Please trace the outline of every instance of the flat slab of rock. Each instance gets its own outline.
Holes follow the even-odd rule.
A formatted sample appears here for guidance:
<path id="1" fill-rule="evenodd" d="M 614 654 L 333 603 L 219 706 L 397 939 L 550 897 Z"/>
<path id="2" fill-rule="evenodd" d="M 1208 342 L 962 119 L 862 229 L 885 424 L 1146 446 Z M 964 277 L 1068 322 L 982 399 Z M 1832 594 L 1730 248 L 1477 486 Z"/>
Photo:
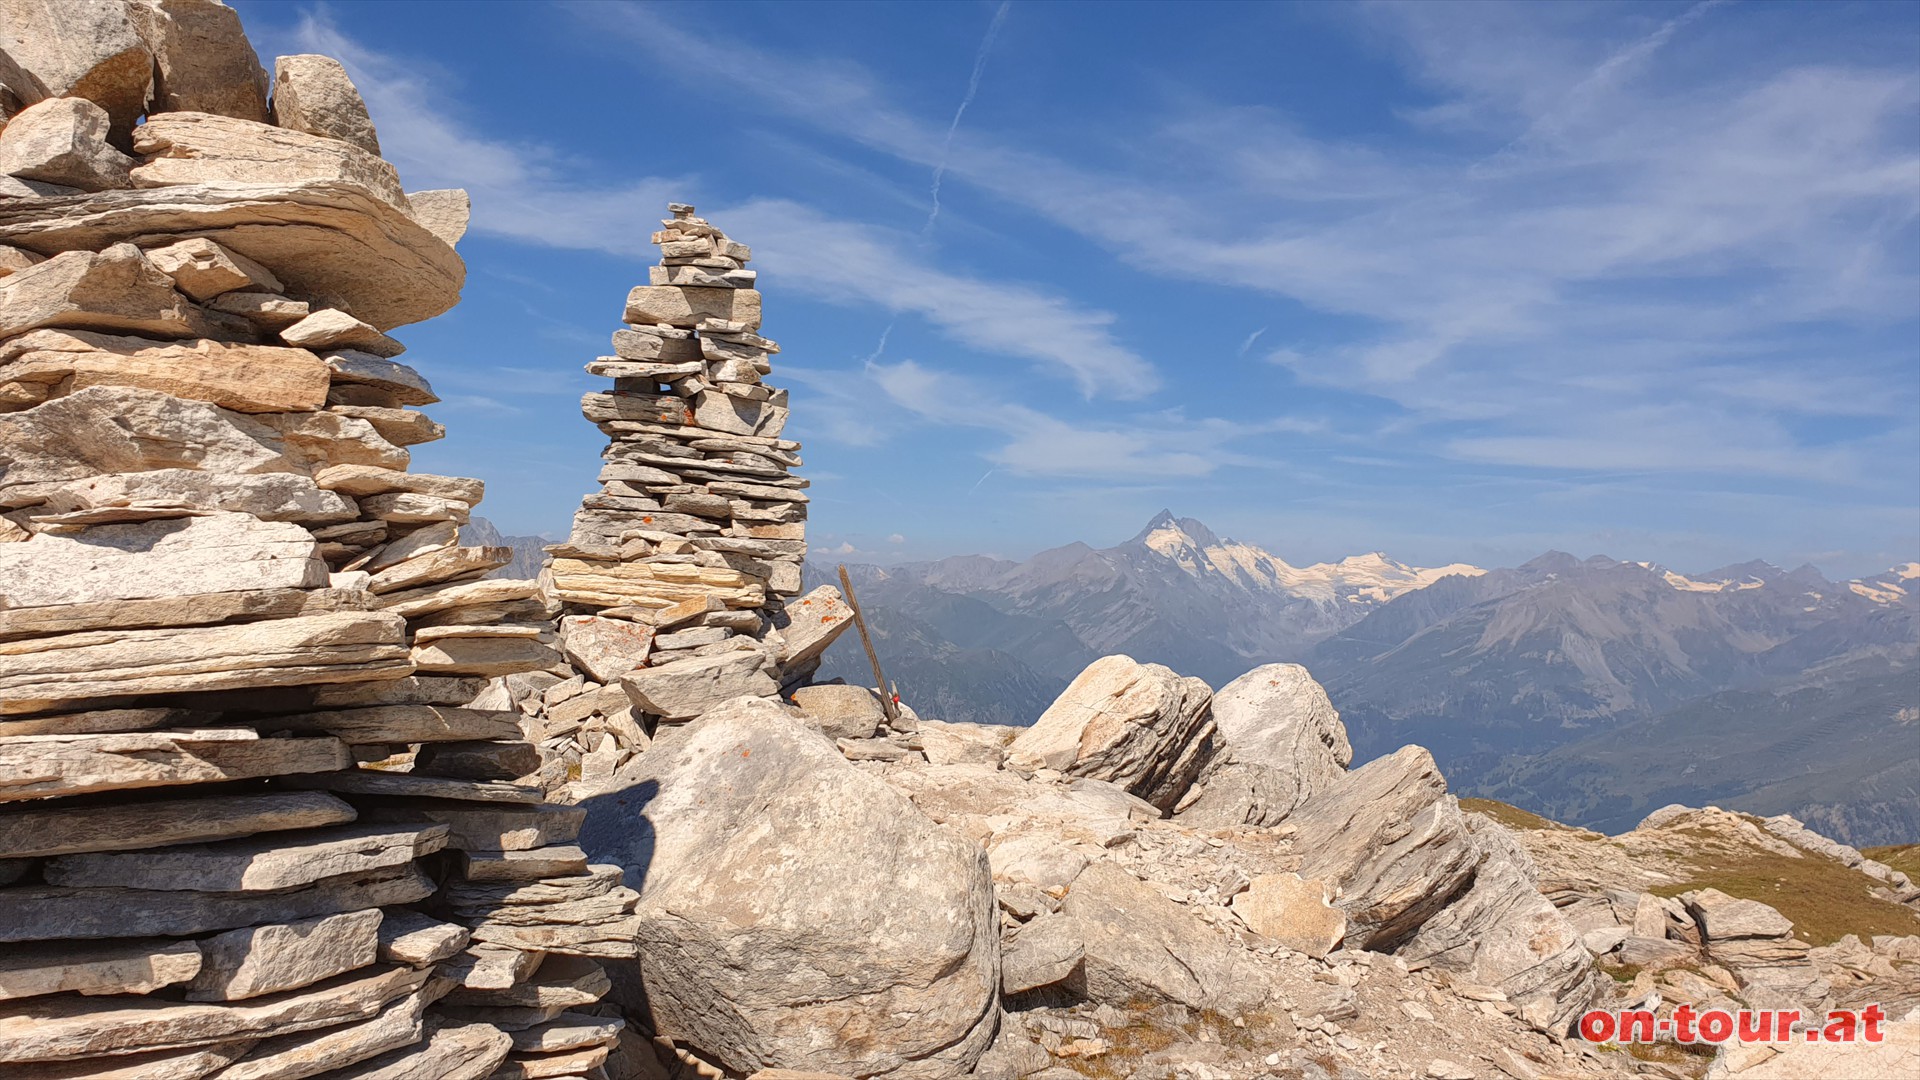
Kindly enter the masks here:
<path id="1" fill-rule="evenodd" d="M 87 995 L 144 994 L 163 987 L 189 981 L 201 970 L 201 950 L 191 941 L 144 939 L 91 944 L 64 942 L 11 947 L 0 954 L 0 1001 L 72 992 Z"/>
<path id="2" fill-rule="evenodd" d="M 411 214 L 395 168 L 375 154 L 344 142 L 270 124 L 207 113 L 175 112 L 153 115 L 134 131 L 133 146 L 144 161 L 131 171 L 134 186 L 144 188 L 225 183 L 294 185 L 315 182 L 349 183 L 367 189 L 392 206 Z"/>
<path id="3" fill-rule="evenodd" d="M 749 289 L 666 286 L 637 286 L 628 294 L 624 322 L 640 324 L 664 324 L 681 328 L 695 328 L 708 318 L 744 323 L 746 329 L 757 329 L 761 322 L 761 296 L 757 290 Z"/>
<path id="4" fill-rule="evenodd" d="M 631 672 L 620 681 L 635 709 L 671 720 L 697 717 L 724 702 L 740 697 L 772 697 L 778 693 L 778 684 L 766 673 L 767 658 L 759 651 L 740 651 L 705 657 L 693 657 Z"/>
<path id="5" fill-rule="evenodd" d="M 218 1074 L 224 1080 L 299 1080 L 367 1060 L 385 1052 L 417 1043 L 425 1036 L 423 1015 L 431 996 L 428 990 L 419 990 L 389 1003 L 371 1019 L 312 1031 L 264 1039 L 250 1049 L 244 1057 Z"/>
<path id="6" fill-rule="evenodd" d="M 94 386 L 128 386 L 160 391 L 180 398 L 204 401 L 243 413 L 317 411 L 325 406 L 329 377 L 327 366 L 317 357 L 302 349 L 198 339 L 168 343 L 82 330 L 39 330 L 8 342 L 0 350 L 0 384 L 29 391 L 41 401 Z"/>
<path id="7" fill-rule="evenodd" d="M 296 183 L 228 183 L 0 201 L 0 242 L 48 255 L 71 250 L 100 250 L 116 242 L 143 236 L 205 237 L 266 267 L 293 292 L 341 308 L 383 330 L 439 315 L 458 301 L 465 265 L 450 247 L 380 195 L 354 182 L 309 181 Z"/>
<path id="8" fill-rule="evenodd" d="M 366 809 L 363 813 L 368 820 L 425 821 L 449 826 L 448 848 L 471 852 L 517 851 L 571 843 L 577 836 L 586 815 L 585 808 L 552 804 L 525 806 L 502 806 L 434 800 L 420 800 L 391 805 L 384 804 Z"/>
<path id="9" fill-rule="evenodd" d="M 292 1033 L 373 1016 L 390 1001 L 414 990 L 425 980 L 429 972 L 398 968 L 345 976 L 314 987 L 239 1004 L 182 1003 L 146 998 L 120 999 L 110 1003 L 79 996 L 29 999 L 0 1010 L 0 1063 L 52 1061 L 139 1050 L 174 1049 L 251 1036 Z"/>
<path id="10" fill-rule="evenodd" d="M 0 545 L 0 605 L 12 608 L 173 597 L 254 590 L 323 588 L 329 572 L 310 533 L 296 524 L 260 521 L 247 515 L 219 514 L 89 528 L 75 536 L 40 534 L 26 542 Z"/>
<path id="11" fill-rule="evenodd" d="M 616 1041 L 626 1026 L 625 1020 L 566 1011 L 547 1024 L 512 1033 L 513 1049 L 518 1052 L 550 1053 L 609 1044 Z"/>
<path id="12" fill-rule="evenodd" d="M 759 608 L 765 601 L 765 587 L 759 579 L 729 568 L 699 566 L 688 563 L 626 563 L 556 556 L 549 565 L 555 596 L 564 602 L 606 607 L 630 605 L 651 608 L 665 608 L 684 601 L 714 597 L 730 608 L 743 609 Z"/>
<path id="13" fill-rule="evenodd" d="M 862 740 L 872 738 L 884 719 L 883 706 L 877 692 L 863 686 L 823 684 L 798 688 L 792 692 L 791 699 L 804 715 L 807 722 L 832 738 Z"/>
<path id="14" fill-rule="evenodd" d="M 1102 861 L 1092 865 L 1079 875 L 1062 905 L 1061 914 L 1071 919 L 1084 949 L 1085 992 L 1091 1001 L 1118 1004 L 1140 1001 L 1178 1003 L 1194 1009 L 1213 1009 L 1231 1016 L 1259 1006 L 1271 991 L 1264 975 L 1220 935 L 1184 909 L 1112 863 Z"/>
<path id="15" fill-rule="evenodd" d="M 294 829 L 315 828 L 352 822 L 358 813 L 342 800 L 318 792 L 288 792 L 274 794 L 221 796 L 101 806 L 68 807 L 57 804 L 27 805 L 0 812 L 0 858 L 59 856 L 72 853 L 154 849 L 180 844 L 199 843 Z"/>
<path id="16" fill-rule="evenodd" d="M 270 923 L 280 923 L 368 908 L 418 902 L 434 893 L 435 883 L 413 864 L 402 867 L 323 881 L 304 887 L 274 893 L 161 891 L 118 888 L 69 888 L 22 885 L 0 890 L 0 902 L 10 917 L 0 921 L 0 942 L 122 937 L 131 926 L 149 933 L 182 936 Z"/>
<path id="17" fill-rule="evenodd" d="M 257 1040 L 247 1038 L 188 1049 L 161 1051 L 154 1053 L 117 1054 L 111 1057 L 12 1066 L 8 1080 L 157 1080 L 201 1080 L 237 1060 L 254 1046 Z"/>
<path id="18" fill-rule="evenodd" d="M 440 742 L 485 739 L 511 739 L 521 737 L 521 714 L 516 711 L 472 709 L 435 704 L 396 704 L 323 712 L 313 712 L 274 717 L 267 726 L 297 732 L 328 733 L 352 745 Z"/>
<path id="19" fill-rule="evenodd" d="M 566 616 L 561 621 L 560 638 L 562 648 L 575 667 L 599 683 L 611 683 L 646 662 L 656 631 L 651 627 L 630 621 L 592 616 Z"/>
<path id="20" fill-rule="evenodd" d="M 429 1034 L 424 1046 L 408 1046 L 333 1073 L 328 1080 L 484 1080 L 503 1062 L 511 1048 L 511 1037 L 499 1028 L 487 1023 L 457 1023 L 435 1018 L 428 1021 Z"/>
<path id="21" fill-rule="evenodd" d="M 1300 803 L 1340 781 L 1353 755 L 1345 729 L 1324 690 L 1300 664 L 1268 664 L 1249 671 L 1214 694 L 1211 706 L 1217 731 L 1215 754 L 1205 777 L 1206 790 L 1181 812 L 1181 819 L 1201 826 L 1270 825 L 1279 823 Z"/>
<path id="22" fill-rule="evenodd" d="M 377 952 L 377 936 L 382 917 L 380 910 L 370 909 L 282 924 L 242 928 L 219 934 L 200 942 L 203 966 L 185 990 L 188 1001 L 224 1001 L 241 1000 L 304 987 L 374 963 Z"/>
<path id="23" fill-rule="evenodd" d="M 503 882 L 510 883 L 533 882 L 548 878 L 566 877 L 586 872 L 588 859 L 584 850 L 576 846 L 563 844 L 516 850 L 469 850 L 460 853 L 460 876 L 468 882 Z"/>
<path id="24" fill-rule="evenodd" d="M 368 608 L 363 594 L 334 589 L 267 589 L 50 605 L 28 608 L 0 609 L 0 640 L 100 630 L 198 626 L 227 622 L 245 622 Z"/>
<path id="25" fill-rule="evenodd" d="M 775 620 L 781 632 L 776 659 L 783 669 L 797 668 L 818 658 L 852 623 L 852 612 L 837 589 L 830 586 L 821 586 L 784 604 L 781 617 Z"/>
<path id="26" fill-rule="evenodd" d="M 899 793 L 845 761 L 832 744 L 771 701 L 742 698 L 666 735 L 622 770 L 612 785 L 586 795 L 589 824 L 583 844 L 598 862 L 622 865 L 642 895 L 635 911 L 639 961 L 616 985 L 637 974 L 661 1032 L 699 1044 L 730 1069 L 747 1072 L 774 1061 L 863 1076 L 961 1075 L 969 1071 L 994 1032 L 998 981 L 998 921 L 986 859 L 977 846 L 932 823 Z M 837 1032 L 831 1041 L 813 1036 L 821 1029 Z M 733 882 L 756 881 L 748 892 Z"/>
<path id="27" fill-rule="evenodd" d="M 50 711 L 63 703 L 116 696 L 396 678 L 411 671 L 404 646 L 405 622 L 400 617 L 382 612 L 343 612 L 240 625 L 77 634 L 0 643 L 0 714 Z"/>
<path id="28" fill-rule="evenodd" d="M 201 845 L 185 845 L 151 851 L 67 855 L 53 858 L 42 869 L 48 885 L 212 892 L 277 891 L 306 885 L 328 878 L 400 866 L 445 847 L 448 832 L 444 826 L 409 827 L 357 824 L 295 833 L 278 833 Z"/>
<path id="29" fill-rule="evenodd" d="M 260 421 L 206 403 L 178 399 L 157 391 L 124 387 L 92 387 L 16 413 L 0 413 L 0 452 L 12 460 L 0 482 L 0 495 L 12 486 L 88 479 L 99 475 L 169 469 L 201 469 L 234 476 L 295 472 L 299 466 L 286 454 L 283 437 Z"/>
<path id="30" fill-rule="evenodd" d="M 469 933 L 467 927 L 440 921 L 407 909 L 391 909 L 386 911 L 379 929 L 378 954 L 381 961 L 420 967 L 444 960 L 458 953 L 468 945 Z"/>
<path id="31" fill-rule="evenodd" d="M 1110 781 L 1166 811 L 1173 807 L 1198 775 L 1211 750 L 1214 728 L 1210 709 L 1211 689 L 1200 679 L 1183 678 L 1164 666 L 1140 663 L 1119 654 L 1099 659 L 1082 672 L 1028 730 L 1008 746 L 1008 765 L 1029 771 L 1047 767 L 1071 775 Z"/>
<path id="32" fill-rule="evenodd" d="M 1326 885 L 1318 880 L 1303 880 L 1298 874 L 1263 874 L 1254 878 L 1248 889 L 1232 898 L 1231 909 L 1253 932 L 1296 951 L 1321 959 L 1340 945 L 1346 934 L 1346 916 L 1330 904 Z"/>
<path id="33" fill-rule="evenodd" d="M 404 796 L 490 803 L 531 804 L 543 802 L 544 794 L 541 788 L 497 781 L 483 781 L 427 775 L 362 769 L 289 778 L 288 786 L 319 789 L 352 794 Z"/>
<path id="34" fill-rule="evenodd" d="M 1003 944 L 1001 983 L 1003 993 L 1013 995 L 1055 985 L 1079 976 L 1084 983 L 1083 967 L 1085 948 L 1073 918 L 1052 913 L 1043 913 L 1012 931 Z"/>
<path id="35" fill-rule="evenodd" d="M 174 732 L 142 732 L 121 734 L 18 736 L 0 739 L 0 802 L 157 786 L 214 782 L 291 773 L 328 771 L 349 766 L 351 759 L 345 745 L 334 739 L 261 739 L 251 728 Z"/>
<path id="36" fill-rule="evenodd" d="M 0 335 L 10 336 L 45 327 L 99 331 L 109 333 L 128 332 L 156 338 L 213 337 L 214 321 L 175 289 L 174 282 L 131 243 L 100 244 L 100 249 L 63 249 L 46 260 L 0 279 Z M 41 200 L 5 200 L 8 206 Z"/>

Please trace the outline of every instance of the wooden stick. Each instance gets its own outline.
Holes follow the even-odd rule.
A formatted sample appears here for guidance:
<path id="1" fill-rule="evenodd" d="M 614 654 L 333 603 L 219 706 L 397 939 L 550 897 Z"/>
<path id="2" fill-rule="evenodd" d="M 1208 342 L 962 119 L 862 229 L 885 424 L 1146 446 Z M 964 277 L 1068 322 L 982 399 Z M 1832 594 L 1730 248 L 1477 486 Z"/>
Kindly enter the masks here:
<path id="1" fill-rule="evenodd" d="M 845 566 L 840 564 L 838 570 L 846 601 L 852 613 L 868 658 L 872 666 L 876 681 L 876 687 L 882 699 L 883 712 L 890 728 L 899 718 L 899 711 L 894 699 L 894 694 L 883 673 L 867 627 Z"/>

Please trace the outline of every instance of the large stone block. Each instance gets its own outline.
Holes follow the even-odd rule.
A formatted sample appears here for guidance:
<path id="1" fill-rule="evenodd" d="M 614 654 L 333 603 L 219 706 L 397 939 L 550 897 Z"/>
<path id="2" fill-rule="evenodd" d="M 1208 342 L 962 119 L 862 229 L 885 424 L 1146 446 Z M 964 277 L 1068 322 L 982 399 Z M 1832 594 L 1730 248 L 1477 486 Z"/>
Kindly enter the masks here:
<path id="1" fill-rule="evenodd" d="M 1196 777 L 1210 752 L 1215 729 L 1210 710 L 1211 690 L 1198 678 L 1183 678 L 1162 665 L 1141 665 L 1129 657 L 1117 655 L 1101 658 L 1082 672 L 1039 719 L 1009 747 L 1008 764 L 1027 770 L 1050 768 L 1070 775 L 1110 781 L 1165 810 L 1172 809 Z"/>
<path id="2" fill-rule="evenodd" d="M 135 0 L 127 6 L 134 25 L 154 56 L 155 74 L 152 99 L 153 112 L 202 112 L 259 122 L 268 120 L 268 78 L 243 30 L 237 12 L 217 0 Z"/>
<path id="3" fill-rule="evenodd" d="M 45 329 L 29 333 L 0 345 L 0 396 L 11 386 L 25 392 L 20 396 L 35 403 L 95 386 L 142 388 L 245 413 L 316 411 L 325 407 L 330 374 L 324 362 L 304 349 L 210 341 L 156 342 L 140 338 L 81 331 Z"/>
<path id="4" fill-rule="evenodd" d="M 623 321 L 636 324 L 660 324 L 692 329 L 708 318 L 744 323 L 748 329 L 758 328 L 761 320 L 761 295 L 756 289 L 694 288 L 676 286 L 636 286 L 629 294 Z"/>
<path id="5" fill-rule="evenodd" d="M 145 108 L 153 80 L 153 58 L 122 3 L 71 3 L 66 0 L 0 0 L 0 48 L 32 84 L 12 88 L 30 103 L 45 97 L 78 97 L 94 102 L 109 114 L 115 135 L 123 140 Z"/>
<path id="6" fill-rule="evenodd" d="M 51 98 L 29 107 L 12 118 L 0 132 L 0 174 L 90 191 L 130 187 L 133 160 L 107 144 L 109 120 L 105 111 L 85 98 Z"/>
<path id="7" fill-rule="evenodd" d="M 275 64 L 273 111 L 273 121 L 283 128 L 347 143 L 377 158 L 381 154 L 376 131 L 362 97 L 339 61 L 324 55 L 302 54 L 277 57 Z"/>
<path id="8" fill-rule="evenodd" d="M 309 531 L 292 524 L 263 522 L 246 515 L 221 514 L 94 527 L 73 535 L 41 534 L 24 543 L 0 545 L 0 609 L 287 588 L 302 589 L 325 588 L 329 574 Z"/>
<path id="9" fill-rule="evenodd" d="M 352 183 L 372 192 L 396 209 L 411 213 L 395 169 L 380 157 L 348 143 L 267 124 L 207 113 L 174 112 L 152 116 L 134 132 L 134 148 L 145 160 L 130 172 L 134 186 L 148 188 L 215 183 L 273 184 L 290 185 L 316 181 Z"/>
<path id="10" fill-rule="evenodd" d="M 176 290 L 173 279 L 153 265 L 139 249 L 130 244 L 110 244 L 103 251 L 70 250 L 0 279 L 0 337 L 9 337 L 42 327 L 132 332 L 153 338 L 210 337 L 213 325 L 207 316 Z"/>
<path id="11" fill-rule="evenodd" d="M 219 934 L 200 943 L 203 965 L 185 990 L 188 1001 L 227 1001 L 242 1000 L 302 987 L 372 964 L 376 958 L 382 913 L 376 908 L 287 923 L 244 928 Z"/>

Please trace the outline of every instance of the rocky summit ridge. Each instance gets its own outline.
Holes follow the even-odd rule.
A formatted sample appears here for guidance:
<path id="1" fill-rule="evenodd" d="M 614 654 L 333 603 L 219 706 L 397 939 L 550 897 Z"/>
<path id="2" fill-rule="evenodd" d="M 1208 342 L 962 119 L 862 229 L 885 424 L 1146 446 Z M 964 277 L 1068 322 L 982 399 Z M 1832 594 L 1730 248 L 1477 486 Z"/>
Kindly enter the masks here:
<path id="1" fill-rule="evenodd" d="M 1920 1002 L 1919 891 L 1904 874 L 1787 819 L 1668 807 L 1614 838 L 1455 799 L 1431 754 L 1412 744 L 1361 765 L 1329 695 L 1303 666 L 1273 663 L 1213 684 L 1116 653 L 1090 658 L 1029 727 L 941 722 L 859 684 L 819 680 L 822 653 L 854 622 L 838 591 L 804 587 L 806 492 L 748 247 L 678 203 L 653 237 L 661 259 L 628 295 L 581 412 L 609 439 L 595 490 L 533 578 L 498 577 L 515 553 L 473 523 L 479 480 L 411 472 L 408 448 L 443 436 L 430 379 L 389 332 L 458 301 L 465 193 L 405 190 L 345 69 L 325 56 L 277 57 L 269 78 L 231 9 L 213 0 L 0 0 L 0 947 L 0 1075 L 23 1080 L 625 1080 L 867 1078 L 1609 1077 L 1698 1075 L 1705 1058 L 1581 1043 L 1569 1027 L 1591 1005 Z M 1373 558 L 1299 570 L 1171 519 L 1110 560 L 1067 550 L 1051 561 L 1091 575 L 1133 567 L 1362 605 L 1431 574 Z M 1912 1071 L 1920 1016 L 1861 1058 L 1737 1045 L 1713 1058 L 1714 1075 L 1845 1076 Z"/>

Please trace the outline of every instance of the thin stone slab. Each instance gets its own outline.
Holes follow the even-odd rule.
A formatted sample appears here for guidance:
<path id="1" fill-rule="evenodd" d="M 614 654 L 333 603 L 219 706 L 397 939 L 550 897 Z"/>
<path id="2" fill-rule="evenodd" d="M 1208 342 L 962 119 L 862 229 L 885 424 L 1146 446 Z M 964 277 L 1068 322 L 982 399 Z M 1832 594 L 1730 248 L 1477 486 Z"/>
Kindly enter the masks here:
<path id="1" fill-rule="evenodd" d="M 715 318 L 744 323 L 746 329 L 756 329 L 761 323 L 761 297 L 757 289 L 709 288 L 652 285 L 635 287 L 629 294 L 623 319 L 629 323 L 659 323 L 681 328 L 695 328 L 706 318 Z"/>
<path id="2" fill-rule="evenodd" d="M 503 905 L 490 911 L 479 911 L 469 908 L 455 912 L 463 916 L 481 919 L 485 924 L 497 927 L 562 927 L 576 925 L 598 925 L 620 919 L 633 909 L 639 897 L 634 890 L 617 885 L 601 894 L 565 902 Z"/>
<path id="3" fill-rule="evenodd" d="M 479 990 L 494 990 L 505 989 L 527 980 L 545 959 L 545 954 L 483 943 L 474 943 L 444 964 L 440 972 L 463 987 Z"/>
<path id="4" fill-rule="evenodd" d="M 488 603 L 500 603 L 530 598 L 541 592 L 538 582 L 530 580 L 495 579 L 430 586 L 385 594 L 376 598 L 376 607 L 410 619 L 455 608 Z"/>
<path id="5" fill-rule="evenodd" d="M 381 825 L 357 824 L 297 833 L 277 833 L 210 844 L 182 846 L 153 851 L 79 854 L 55 857 L 42 868 L 47 884 L 75 888 L 103 887 L 206 892 L 255 892 L 296 888 L 329 878 L 400 866 L 445 847 L 448 831 L 443 825 L 409 828 Z"/>
<path id="6" fill-rule="evenodd" d="M 78 603 L 29 608 L 0 609 L 0 641 L 102 630 L 177 628 L 235 622 L 249 622 L 368 609 L 367 596 L 362 592 L 337 589 L 286 588 Z"/>
<path id="7" fill-rule="evenodd" d="M 155 188 L 188 185 L 274 182 L 295 184 L 319 181 L 355 184 L 369 190 L 394 207 L 409 210 L 396 170 L 373 152 L 333 139 L 250 120 L 195 112 L 175 112 L 152 115 L 134 131 L 133 145 L 143 162 L 131 170 L 134 187 Z"/>
<path id="8" fill-rule="evenodd" d="M 326 353 L 325 360 L 334 382 L 374 388 L 391 396 L 391 400 L 401 405 L 427 405 L 440 401 L 425 377 L 411 367 L 383 357 L 350 349 L 341 349 Z"/>
<path id="9" fill-rule="evenodd" d="M 516 883 L 535 882 L 550 878 L 566 877 L 586 873 L 588 865 L 584 850 L 571 844 L 516 850 L 472 850 L 459 852 L 459 876 L 471 883 Z"/>
<path id="10" fill-rule="evenodd" d="M 429 973 L 400 967 L 344 976 L 316 986 L 241 1004 L 181 1003 L 149 998 L 129 998 L 108 1002 L 76 995 L 28 1000 L 0 1010 L 0 1063 L 49 1061 L 137 1051 L 183 1048 L 250 1036 L 288 1034 L 374 1016 L 390 1001 L 419 988 Z"/>
<path id="11" fill-rule="evenodd" d="M 366 807 L 362 811 L 364 820 L 412 822 L 425 821 L 450 826 L 447 847 L 468 852 L 519 851 L 573 842 L 587 813 L 584 808 L 551 804 L 520 807 L 497 807 L 480 804 L 425 800 L 410 801 Z"/>
<path id="12" fill-rule="evenodd" d="M 41 534 L 26 542 L 0 545 L 0 605 L 7 609 L 264 590 L 324 588 L 329 574 L 309 531 L 287 522 L 266 522 L 243 514 L 212 514 L 135 523 L 95 526 L 73 536 Z"/>
<path id="13" fill-rule="evenodd" d="M 186 729 L 207 727 L 218 718 L 211 713 L 192 710 L 156 707 L 144 708 L 95 710 L 13 720 L 0 719 L 0 738 L 22 735 L 74 735 L 124 733 L 170 729 Z"/>
<path id="14" fill-rule="evenodd" d="M 144 994 L 193 979 L 202 967 L 201 951 L 192 941 L 144 939 L 84 944 L 61 942 L 12 947 L 0 952 L 0 1001 L 72 992 L 88 995 Z"/>
<path id="15" fill-rule="evenodd" d="M 538 787 L 495 781 L 483 781 L 364 769 L 291 778 L 288 786 L 319 789 L 352 794 L 404 796 L 490 803 L 537 804 L 544 800 L 544 791 Z"/>
<path id="16" fill-rule="evenodd" d="M 343 612 L 242 625 L 91 633 L 0 643 L 0 714 L 52 711 L 63 703 L 116 696 L 392 678 L 411 673 L 404 648 L 405 620 L 384 612 Z"/>
<path id="17" fill-rule="evenodd" d="M 509 564 L 513 557 L 513 549 L 506 547 L 457 547 L 449 546 L 421 554 L 375 572 L 369 587 L 375 593 L 393 593 L 486 572 Z"/>
<path id="18" fill-rule="evenodd" d="M 704 567 L 689 563 L 631 563 L 556 557 L 549 566 L 555 595 L 564 602 L 606 607 L 628 605 L 650 608 L 665 608 L 683 601 L 715 597 L 730 608 L 747 609 L 762 607 L 766 598 L 764 585 L 757 579 L 730 568 Z"/>
<path id="19" fill-rule="evenodd" d="M 490 1075 L 489 1080 L 564 1080 L 590 1073 L 604 1063 L 610 1055 L 610 1047 L 603 1045 L 557 1053 L 543 1054 L 512 1054 Z"/>
<path id="20" fill-rule="evenodd" d="M 467 927 L 440 921 L 409 909 L 392 909 L 385 912 L 379 931 L 379 959 L 385 962 L 406 964 L 416 967 L 423 967 L 452 957 L 467 946 L 470 936 Z"/>
<path id="21" fill-rule="evenodd" d="M 154 342 L 142 338 L 74 330 L 43 329 L 10 341 L 0 352 L 0 384 L 29 389 L 39 398 L 58 397 L 92 386 L 126 386 L 150 389 L 246 413 L 315 411 L 325 406 L 329 374 L 321 360 L 303 349 L 199 339 L 180 342 Z"/>
<path id="22" fill-rule="evenodd" d="M 377 937 L 383 914 L 376 908 L 282 924 L 242 928 L 217 935 L 200 942 L 203 966 L 187 987 L 185 997 L 191 1001 L 226 1001 L 247 999 L 307 986 L 374 963 L 378 950 Z"/>
<path id="23" fill-rule="evenodd" d="M 473 928 L 473 940 L 529 951 L 553 952 L 610 959 L 633 959 L 638 955 L 637 937 L 643 929 L 642 919 L 636 915 L 623 915 L 595 922 L 559 925 L 517 926 L 491 922 L 482 923 Z"/>
<path id="24" fill-rule="evenodd" d="M 358 184 L 331 180 L 293 183 L 225 183 L 0 201 L 0 242 L 46 255 L 73 250 L 100 250 L 117 241 L 151 236 L 207 238 L 266 267 L 294 293 L 346 310 L 384 331 L 448 311 L 458 299 L 465 274 L 464 262 L 446 244 L 398 208 Z"/>
<path id="25" fill-rule="evenodd" d="M 13 1065 L 6 1073 L 8 1080 L 202 1080 L 236 1061 L 256 1046 L 258 1040 L 243 1039 L 214 1045 L 153 1053 L 121 1054 L 112 1057 Z"/>
<path id="26" fill-rule="evenodd" d="M 610 1044 L 617 1040 L 626 1023 L 623 1019 L 602 1017 L 583 1013 L 565 1012 L 547 1024 L 513 1033 L 513 1047 L 516 1052 L 552 1053 Z"/>
<path id="27" fill-rule="evenodd" d="M 610 978 L 599 964 L 583 957 L 553 956 L 544 961 L 530 980 L 500 990 L 479 990 L 462 987 L 451 990 L 445 999 L 447 1004 L 504 1007 L 548 1008 L 553 1006 L 570 1007 L 595 1003 L 611 989 Z"/>
<path id="28" fill-rule="evenodd" d="M 531 742 L 508 740 L 441 743 L 425 745 L 415 757 L 414 774 L 479 782 L 514 781 L 538 773 L 543 762 L 539 748 Z"/>
<path id="29" fill-rule="evenodd" d="M 482 638 L 444 638 L 414 647 L 409 655 L 416 670 L 427 673 L 474 675 L 490 677 L 558 667 L 566 663 L 561 653 L 537 641 L 515 638 L 486 637 Z"/>
<path id="30" fill-rule="evenodd" d="M 76 853 L 157 849 L 179 844 L 204 843 L 237 837 L 349 823 L 358 816 L 352 806 L 332 796 L 316 792 L 289 792 L 257 795 L 218 796 L 117 805 L 69 807 L 57 803 L 0 810 L 0 857 L 44 857 Z"/>
<path id="31" fill-rule="evenodd" d="M 352 766 L 347 746 L 334 738 L 262 739 L 251 729 L 213 729 L 198 731 L 76 735 L 17 736 L 0 739 L 0 802 L 157 786 L 215 782 L 292 773 L 329 771 Z"/>
<path id="32" fill-rule="evenodd" d="M 429 704 L 406 704 L 278 716 L 261 724 L 276 730 L 330 734 L 351 745 L 417 743 L 521 738 L 521 714 L 516 711 L 471 709 Z"/>
<path id="33" fill-rule="evenodd" d="M 622 883 L 624 872 L 621 867 L 609 864 L 597 864 L 588 867 L 584 873 L 550 878 L 532 882 L 448 882 L 438 899 L 447 905 L 454 915 L 461 918 L 485 919 L 507 906 L 544 906 L 564 904 L 607 895 Z"/>
<path id="34" fill-rule="evenodd" d="M 16 886 L 0 890 L 0 906 L 9 916 L 0 922 L 0 942 L 122 937 L 130 926 L 149 933 L 183 936 L 263 924 L 285 922 L 367 908 L 418 902 L 434 893 L 436 884 L 413 863 L 405 866 L 327 880 L 299 888 L 273 893 L 165 891 L 118 888 L 69 888 L 42 886 Z"/>
<path id="35" fill-rule="evenodd" d="M 423 989 L 389 1003 L 374 1017 L 365 1021 L 262 1040 L 241 1059 L 219 1074 L 219 1080 L 299 1080 L 363 1061 L 396 1048 L 413 1045 L 425 1037 L 423 1015 L 432 995 Z"/>
<path id="36" fill-rule="evenodd" d="M 490 1024 L 449 1022 L 437 1017 L 428 1021 L 429 1035 L 425 1045 L 404 1047 L 363 1063 L 334 1072 L 327 1080 L 482 1080 L 490 1075 L 506 1057 L 511 1048 L 511 1039 L 505 1032 Z"/>

